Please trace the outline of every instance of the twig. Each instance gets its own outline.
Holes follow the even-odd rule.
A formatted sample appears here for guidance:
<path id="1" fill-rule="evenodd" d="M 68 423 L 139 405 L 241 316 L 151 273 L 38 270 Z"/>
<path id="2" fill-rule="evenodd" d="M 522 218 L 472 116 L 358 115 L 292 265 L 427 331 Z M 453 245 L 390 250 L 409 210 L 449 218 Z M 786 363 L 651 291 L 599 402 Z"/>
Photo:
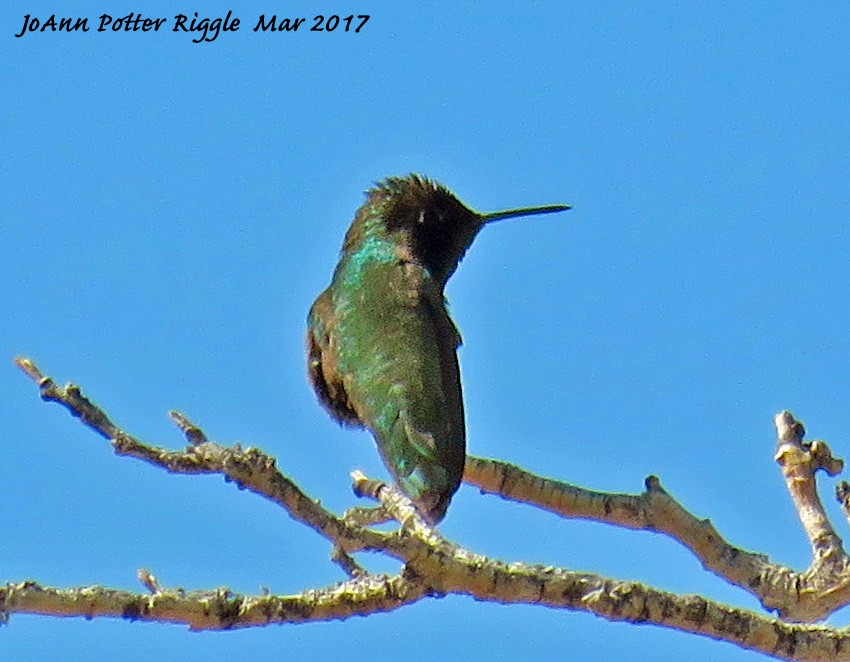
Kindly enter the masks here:
<path id="1" fill-rule="evenodd" d="M 171 410 L 168 415 L 175 424 L 185 435 L 190 445 L 196 446 L 209 441 L 205 433 L 197 426 L 193 423 L 183 414 L 175 410 Z"/>
<path id="2" fill-rule="evenodd" d="M 410 500 L 399 490 L 383 482 L 369 479 L 359 471 L 354 471 L 350 474 L 353 481 L 352 488 L 355 494 L 362 497 L 370 497 L 380 502 L 383 509 L 407 531 L 431 545 L 436 545 L 445 542 L 441 535 L 423 519 Z"/>
<path id="3" fill-rule="evenodd" d="M 364 577 L 368 574 L 366 570 L 359 565 L 354 558 L 339 547 L 335 547 L 331 554 L 331 560 L 341 568 L 350 578 L 355 579 Z"/>
<path id="4" fill-rule="evenodd" d="M 194 630 L 219 630 L 240 629 L 271 624 L 296 623 L 342 619 L 361 614 L 391 611 L 421 599 L 425 594 L 425 588 L 403 576 L 371 575 L 321 589 L 288 596 L 259 595 L 249 596 L 233 593 L 225 588 L 209 591 L 158 590 L 152 594 L 141 594 L 95 586 L 65 589 L 46 587 L 30 581 L 0 587 L 0 600 L 6 603 L 8 612 L 57 616 L 98 617 L 116 617 L 125 619 L 183 624 Z"/>
<path id="5" fill-rule="evenodd" d="M 140 568 L 137 572 L 137 577 L 142 584 L 148 589 L 150 593 L 155 594 L 160 593 L 160 587 L 157 578 L 147 568 Z"/>
<path id="6" fill-rule="evenodd" d="M 843 468 L 843 461 L 832 457 L 828 447 L 824 442 L 804 443 L 805 430 L 803 424 L 795 419 L 791 412 L 786 410 L 777 414 L 775 420 L 777 435 L 777 448 L 775 459 L 779 464 L 788 490 L 802 525 L 810 541 L 816 561 L 847 561 L 841 540 L 832 527 L 818 494 L 815 474 L 817 470 L 823 469 L 834 476 Z"/>
<path id="7" fill-rule="evenodd" d="M 850 524 L 850 484 L 846 481 L 841 481 L 836 485 L 835 492 L 835 496 L 842 509 L 846 519 L 848 520 L 848 524 Z"/>

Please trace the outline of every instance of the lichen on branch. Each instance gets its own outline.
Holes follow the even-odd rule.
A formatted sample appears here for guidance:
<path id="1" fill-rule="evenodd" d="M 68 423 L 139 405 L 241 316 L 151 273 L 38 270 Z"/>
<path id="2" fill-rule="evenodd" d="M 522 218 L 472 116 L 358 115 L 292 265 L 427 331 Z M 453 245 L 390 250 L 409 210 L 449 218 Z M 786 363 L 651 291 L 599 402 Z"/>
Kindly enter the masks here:
<path id="1" fill-rule="evenodd" d="M 392 486 L 356 473 L 352 475 L 354 493 L 379 503 L 376 509 L 354 508 L 340 516 L 324 508 L 279 469 L 275 459 L 258 449 L 218 445 L 184 415 L 173 411 L 170 416 L 188 442 L 183 450 L 171 450 L 143 442 L 113 423 L 107 414 L 71 383 L 61 388 L 29 359 L 19 358 L 15 363 L 37 383 L 43 400 L 56 402 L 111 443 L 117 455 L 135 458 L 175 474 L 216 474 L 278 505 L 294 520 L 328 540 L 331 559 L 346 575 L 344 582 L 287 596 L 235 594 L 226 588 L 194 591 L 166 587 L 147 569 L 137 571 L 145 592 L 136 593 L 97 586 L 60 589 L 29 581 L 7 583 L 0 591 L 0 621 L 17 612 L 55 616 L 109 617 L 183 624 L 193 629 L 219 630 L 335 619 L 394 610 L 427 597 L 454 593 L 499 603 L 529 603 L 551 608 L 589 612 L 610 620 L 653 624 L 722 640 L 788 660 L 850 660 L 850 632 L 811 624 L 850 602 L 850 574 L 847 557 L 817 495 L 816 471 L 837 474 L 843 466 L 824 442 L 803 442 L 803 426 L 788 411 L 777 414 L 777 459 L 813 550 L 813 564 L 802 573 L 770 562 L 766 555 L 744 550 L 726 541 L 709 520 L 696 518 L 663 489 L 659 479 L 650 475 L 639 495 L 596 492 L 539 476 L 504 462 L 468 456 L 463 479 L 483 492 L 530 505 L 567 518 L 583 518 L 621 527 L 662 533 L 686 547 L 713 573 L 755 595 L 768 610 L 776 610 L 782 618 L 774 618 L 691 595 L 676 595 L 639 583 L 522 562 L 507 563 L 475 553 L 448 540 L 421 518 L 406 496 Z M 403 563 L 397 575 L 372 574 L 357 563 L 354 554 L 366 550 L 384 554 Z M 837 493 L 846 513 L 850 513 L 850 488 L 842 482 Z M 399 523 L 397 530 L 386 532 L 373 527 L 390 519 Z"/>

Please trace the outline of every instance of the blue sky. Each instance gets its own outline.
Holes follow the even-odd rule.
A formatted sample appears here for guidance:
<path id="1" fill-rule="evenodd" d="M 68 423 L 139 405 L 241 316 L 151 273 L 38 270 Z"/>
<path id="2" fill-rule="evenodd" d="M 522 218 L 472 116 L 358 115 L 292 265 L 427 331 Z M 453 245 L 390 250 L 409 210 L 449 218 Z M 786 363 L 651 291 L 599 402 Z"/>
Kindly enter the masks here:
<path id="1" fill-rule="evenodd" d="M 1 580 L 32 578 L 56 586 L 99 584 L 138 590 L 135 570 L 145 565 L 169 586 L 291 593 L 341 580 L 326 543 L 273 507 L 214 478 L 177 477 L 111 454 L 108 445 L 54 405 L 45 405 L 10 360 L 27 354 L 58 381 L 74 380 L 122 426 L 148 441 L 178 448 L 184 442 L 165 414 L 171 407 L 185 412 L 219 442 L 261 446 L 310 493 L 338 511 L 352 505 L 348 471 L 386 476 L 368 434 L 338 429 L 317 405 L 304 377 L 303 330 L 308 306 L 329 281 L 343 236 L 366 187 L 381 177 L 417 171 L 441 181 L 478 210 L 567 201 L 576 207 L 568 215 L 526 218 L 484 230 L 447 289 L 464 341 L 461 354 L 470 450 L 593 489 L 637 492 L 650 472 L 699 517 L 709 517 L 730 541 L 802 570 L 810 554 L 773 459 L 773 413 L 788 406 L 841 455 L 850 454 L 848 258 L 850 139 L 850 10 L 838 3 L 618 3 L 366 3 L 322 5 L 323 14 L 370 13 L 362 32 L 263 34 L 250 31 L 260 13 L 312 17 L 308 3 L 250 2 L 204 2 L 204 14 L 240 16 L 242 28 L 203 45 L 168 30 L 175 14 L 198 9 L 178 2 L 76 3 L 72 16 L 143 14 L 170 20 L 160 33 L 29 34 L 16 40 L 26 13 L 42 17 L 63 10 L 58 2 L 7 3 L 0 17 L 2 223 L 0 227 L 0 366 L 0 429 L 4 430 Z M 759 660 L 759 656 L 723 644 L 656 628 L 607 623 L 589 615 L 444 598 L 364 620 L 214 634 L 155 624 L 17 617 L 0 634 L 5 659 L 212 659 L 321 659 L 352 651 L 377 659 L 478 658 Z M 462 487 L 440 530 L 466 547 L 504 559 L 555 564 L 757 608 L 752 598 L 706 573 L 689 553 L 664 538 L 548 516 Z M 840 531 L 844 529 L 828 481 L 823 492 Z M 392 563 L 365 557 L 368 568 L 392 569 Z"/>

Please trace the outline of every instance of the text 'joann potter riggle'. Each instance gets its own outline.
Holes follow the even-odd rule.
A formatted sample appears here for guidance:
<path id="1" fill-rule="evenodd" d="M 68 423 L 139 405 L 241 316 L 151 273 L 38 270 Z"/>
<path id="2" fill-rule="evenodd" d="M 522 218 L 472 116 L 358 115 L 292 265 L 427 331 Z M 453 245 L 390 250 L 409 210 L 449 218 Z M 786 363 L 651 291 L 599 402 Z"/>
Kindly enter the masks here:
<path id="1" fill-rule="evenodd" d="M 241 21 L 229 12 L 222 18 L 200 17 L 197 11 L 192 19 L 182 13 L 174 16 L 173 32 L 200 33 L 191 40 L 195 43 L 215 41 L 221 32 L 234 32 L 239 30 Z M 26 14 L 23 18 L 23 26 L 14 37 L 19 38 L 32 33 L 59 33 L 90 32 L 92 28 L 87 17 L 57 17 L 55 13 L 44 19 Z M 132 12 L 125 16 L 115 18 L 108 14 L 101 14 L 96 32 L 158 32 L 167 22 L 167 17 L 149 18 Z M 335 31 L 359 33 L 371 15 L 351 15 L 347 16 L 331 15 L 315 15 L 304 29 L 310 32 L 331 32 Z M 261 14 L 252 32 L 295 32 L 309 20 L 303 17 L 297 18 Z"/>

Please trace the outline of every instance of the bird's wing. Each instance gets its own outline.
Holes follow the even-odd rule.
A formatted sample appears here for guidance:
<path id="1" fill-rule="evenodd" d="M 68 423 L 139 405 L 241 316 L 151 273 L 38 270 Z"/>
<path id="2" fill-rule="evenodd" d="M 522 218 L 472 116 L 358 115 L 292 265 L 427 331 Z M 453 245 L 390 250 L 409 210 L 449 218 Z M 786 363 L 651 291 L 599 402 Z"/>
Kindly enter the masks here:
<path id="1" fill-rule="evenodd" d="M 307 347 L 308 375 L 312 386 L 321 404 L 336 421 L 345 425 L 362 425 L 360 420 L 346 393 L 342 376 L 339 372 L 334 355 L 330 350 L 330 337 L 325 321 L 329 319 L 332 313 L 332 304 L 327 289 L 315 301 L 308 316 Z"/>
<path id="2" fill-rule="evenodd" d="M 370 376 L 371 393 L 361 395 L 360 384 L 364 379 L 346 375 L 345 380 L 361 419 L 374 432 L 383 460 L 403 490 L 416 502 L 421 512 L 433 522 L 441 520 L 451 498 L 461 481 L 465 458 L 465 428 L 459 366 L 456 351 L 460 343 L 460 336 L 445 308 L 441 293 L 429 278 L 415 283 L 415 287 L 397 289 L 398 296 L 388 295 L 374 312 L 383 318 L 381 336 L 375 338 L 376 347 L 374 365 L 384 365 Z"/>
<path id="3" fill-rule="evenodd" d="M 442 293 L 427 291 L 422 304 L 428 312 L 434 329 L 434 338 L 439 357 L 440 377 L 444 401 L 444 414 L 447 426 L 447 435 L 438 446 L 438 450 L 450 467 L 453 474 L 458 474 L 458 482 L 462 474 L 465 457 L 465 424 L 461 382 L 457 350 L 461 343 L 460 333 L 448 313 Z"/>

